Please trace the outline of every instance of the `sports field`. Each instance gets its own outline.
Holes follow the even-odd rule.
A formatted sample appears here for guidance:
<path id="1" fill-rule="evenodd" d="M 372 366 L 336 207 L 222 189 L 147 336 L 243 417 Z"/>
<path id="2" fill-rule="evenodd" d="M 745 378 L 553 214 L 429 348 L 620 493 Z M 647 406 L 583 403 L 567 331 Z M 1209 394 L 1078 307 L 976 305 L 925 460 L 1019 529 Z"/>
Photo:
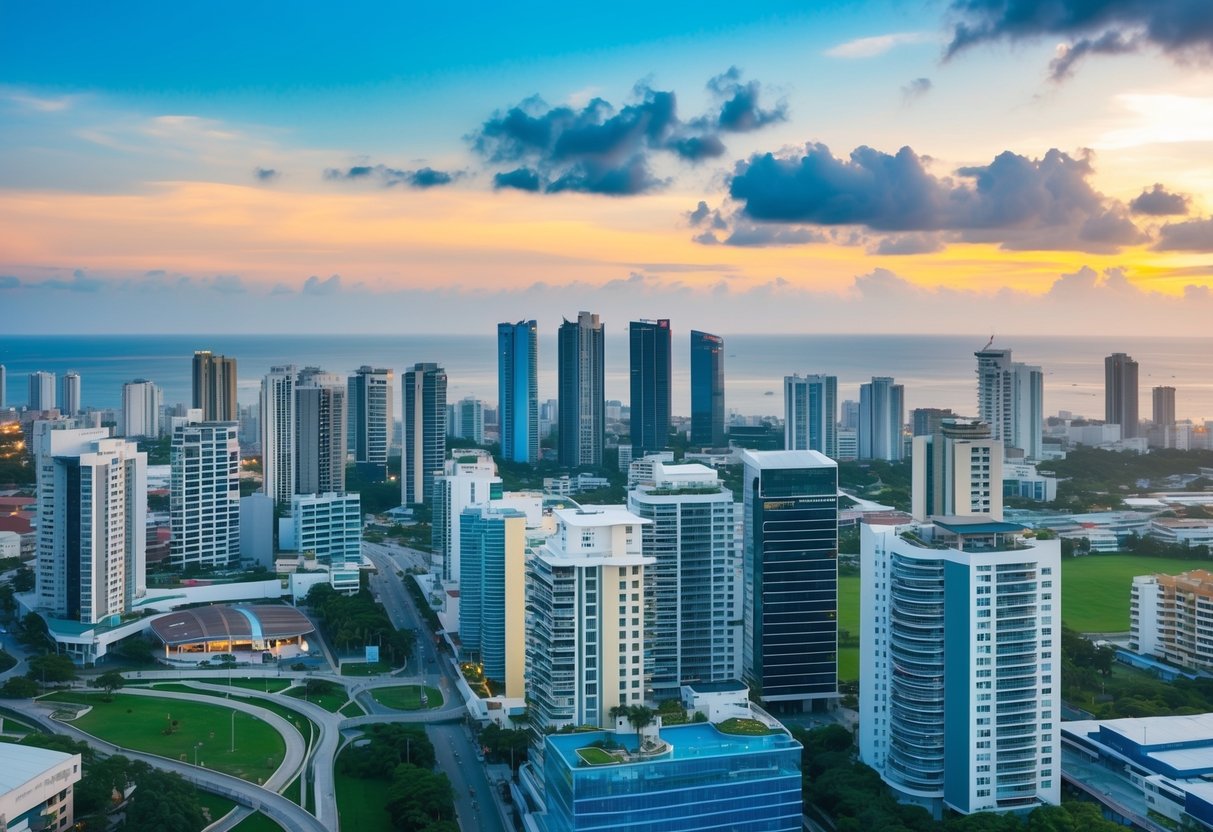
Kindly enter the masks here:
<path id="1" fill-rule="evenodd" d="M 1094 555 L 1062 560 L 1062 620 L 1065 625 L 1080 632 L 1089 633 L 1126 632 L 1130 629 L 1129 614 L 1130 592 L 1133 577 L 1152 573 L 1174 574 L 1199 568 L 1213 569 L 1213 562 L 1116 554 L 1118 555 Z"/>

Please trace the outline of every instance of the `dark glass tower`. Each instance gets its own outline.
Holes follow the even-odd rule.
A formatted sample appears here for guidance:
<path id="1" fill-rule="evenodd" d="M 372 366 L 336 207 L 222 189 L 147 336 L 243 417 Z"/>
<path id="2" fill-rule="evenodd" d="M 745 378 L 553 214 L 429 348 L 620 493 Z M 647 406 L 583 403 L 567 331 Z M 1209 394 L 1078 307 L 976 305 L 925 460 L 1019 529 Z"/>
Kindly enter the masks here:
<path id="1" fill-rule="evenodd" d="M 193 358 L 192 387 L 193 407 L 202 410 L 202 421 L 237 421 L 237 368 L 236 359 L 213 354 L 209 351 L 196 351 Z"/>
<path id="2" fill-rule="evenodd" d="M 837 696 L 837 468 L 834 462 L 816 451 L 744 452 L 744 618 L 743 661 L 745 678 L 766 702 L 809 702 Z"/>
<path id="3" fill-rule="evenodd" d="M 584 466 L 601 466 L 605 441 L 604 352 L 604 327 L 597 315 L 582 311 L 575 322 L 565 320 L 561 325 L 558 338 L 559 460 L 562 466 L 573 468 Z"/>
<path id="4" fill-rule="evenodd" d="M 691 428 L 690 441 L 693 446 L 718 448 L 725 446 L 724 429 L 725 416 L 724 399 L 724 352 L 723 339 L 719 336 L 703 332 L 691 330 Z"/>
<path id="5" fill-rule="evenodd" d="M 444 369 L 435 363 L 418 363 L 403 375 L 403 399 L 404 415 L 402 453 L 402 501 L 404 505 L 428 503 L 432 495 L 435 471 L 442 471 L 445 460 L 447 407 L 446 403 L 447 377 Z"/>
<path id="6" fill-rule="evenodd" d="M 668 318 L 659 320 L 631 322 L 629 331 L 630 351 L 630 403 L 633 458 L 639 458 L 648 453 L 664 450 L 669 442 L 672 388 L 671 377 L 671 332 Z"/>
<path id="7" fill-rule="evenodd" d="M 499 416 L 501 451 L 504 459 L 518 462 L 537 463 L 539 455 L 539 436 L 537 362 L 537 325 L 535 320 L 513 323 L 499 323 L 498 328 L 499 391 Z"/>

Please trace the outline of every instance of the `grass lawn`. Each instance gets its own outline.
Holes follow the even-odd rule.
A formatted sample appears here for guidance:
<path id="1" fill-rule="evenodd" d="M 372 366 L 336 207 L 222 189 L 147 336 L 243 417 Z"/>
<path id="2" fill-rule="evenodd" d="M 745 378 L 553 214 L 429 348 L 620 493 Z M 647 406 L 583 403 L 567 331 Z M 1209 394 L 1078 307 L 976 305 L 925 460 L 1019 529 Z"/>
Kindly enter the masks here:
<path id="1" fill-rule="evenodd" d="M 200 764 L 257 783 L 263 782 L 283 762 L 285 742 L 275 729 L 255 717 L 235 712 L 236 751 L 230 751 L 231 711 L 216 701 L 195 701 L 162 699 L 116 694 L 112 702 L 103 702 L 103 695 L 66 691 L 44 696 L 45 700 L 93 705 L 91 712 L 71 723 L 82 730 L 121 746 L 193 763 L 196 746 Z M 170 715 L 178 724 L 171 735 L 164 734 Z"/>
<path id="2" fill-rule="evenodd" d="M 1153 573 L 1175 574 L 1197 568 L 1209 568 L 1209 562 L 1128 555 L 1091 555 L 1062 561 L 1062 619 L 1064 624 L 1080 632 L 1127 632 L 1130 627 L 1129 614 L 1130 592 L 1133 577 Z"/>
<path id="3" fill-rule="evenodd" d="M 331 691 L 319 694 L 307 694 L 304 686 L 298 686 L 286 691 L 286 696 L 316 704 L 330 712 L 337 712 L 349 699 L 348 692 L 344 686 L 334 683 Z"/>
<path id="4" fill-rule="evenodd" d="M 774 732 L 759 720 L 734 717 L 715 724 L 716 729 L 723 733 L 739 735 L 766 735 Z"/>
<path id="5" fill-rule="evenodd" d="M 838 630 L 846 630 L 852 638 L 858 639 L 860 631 L 860 578 L 856 574 L 838 577 Z M 838 678 L 841 682 L 858 680 L 859 676 L 859 650 L 857 646 L 841 646 L 838 652 Z"/>
<path id="6" fill-rule="evenodd" d="M 284 690 L 294 684 L 294 680 L 272 677 L 246 677 L 244 678 L 233 678 L 230 683 L 232 688 L 242 688 L 260 692 L 275 693 Z M 216 677 L 193 677 L 170 681 L 164 680 L 129 678 L 125 681 L 127 686 L 150 686 L 160 689 L 169 689 L 161 686 L 168 683 L 185 682 L 199 682 L 225 686 L 229 686 L 229 681 L 226 676 Z"/>
<path id="7" fill-rule="evenodd" d="M 339 709 L 339 713 L 348 717 L 356 717 L 365 715 L 365 710 L 361 705 L 354 701 L 350 701 Z"/>
<path id="8" fill-rule="evenodd" d="M 334 781 L 340 828 L 362 832 L 396 832 L 386 809 L 388 786 L 385 781 L 355 778 L 342 773 L 339 768 L 335 772 Z"/>
<path id="9" fill-rule="evenodd" d="M 282 827 L 276 822 L 267 816 L 259 812 L 251 815 L 242 821 L 233 828 L 232 832 L 282 832 Z"/>
<path id="10" fill-rule="evenodd" d="M 837 664 L 838 680 L 844 682 L 857 681 L 859 677 L 859 671 L 860 651 L 858 647 L 843 647 L 838 650 Z"/>
<path id="11" fill-rule="evenodd" d="M 592 746 L 588 746 L 583 748 L 577 749 L 577 754 L 579 758 L 587 764 L 592 766 L 611 765 L 621 763 L 620 759 L 612 755 L 600 748 Z"/>
<path id="12" fill-rule="evenodd" d="M 372 690 L 372 697 L 381 705 L 398 710 L 416 710 L 421 709 L 420 696 L 420 687 L 415 685 L 379 688 Z M 444 700 L 440 691 L 432 687 L 427 686 L 425 690 L 428 702 L 427 708 L 432 709 L 442 707 Z"/>
<path id="13" fill-rule="evenodd" d="M 211 822 L 217 821 L 237 806 L 234 801 L 198 788 L 197 795 L 199 803 L 208 811 Z"/>
<path id="14" fill-rule="evenodd" d="M 369 676 L 387 674 L 392 672 L 393 668 L 386 664 L 381 662 L 375 663 L 367 663 L 363 662 L 353 663 L 347 663 L 341 665 L 341 675 L 346 676 Z"/>

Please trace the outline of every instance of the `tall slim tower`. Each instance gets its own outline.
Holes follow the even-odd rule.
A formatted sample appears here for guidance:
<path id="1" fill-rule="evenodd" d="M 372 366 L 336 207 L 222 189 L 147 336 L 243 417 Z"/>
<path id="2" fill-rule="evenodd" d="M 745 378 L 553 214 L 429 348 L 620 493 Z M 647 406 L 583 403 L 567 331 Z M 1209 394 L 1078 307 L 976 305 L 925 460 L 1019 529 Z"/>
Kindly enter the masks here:
<path id="1" fill-rule="evenodd" d="M 288 506 L 295 492 L 296 480 L 295 466 L 296 456 L 296 403 L 295 390 L 297 369 L 294 365 L 272 366 L 270 373 L 265 376 L 261 384 L 260 414 L 263 484 L 262 491 L 272 497 L 277 505 Z"/>
<path id="2" fill-rule="evenodd" d="M 60 379 L 60 392 L 59 405 L 61 413 L 66 416 L 74 416 L 82 411 L 81 400 L 81 377 L 76 371 L 69 371 Z"/>
<path id="3" fill-rule="evenodd" d="M 597 314 L 581 311 L 576 322 L 564 321 L 560 327 L 558 343 L 559 443 L 559 461 L 565 467 L 601 466 L 605 441 L 604 352 L 604 327 Z"/>
<path id="4" fill-rule="evenodd" d="M 525 696 L 526 609 L 525 598 L 526 514 L 512 508 L 496 509 L 482 506 L 463 510 L 460 525 L 462 557 L 460 574 L 459 635 L 463 649 L 480 660 L 485 678 L 500 684 L 506 697 L 519 698 Z"/>
<path id="5" fill-rule="evenodd" d="M 348 380 L 349 444 L 360 478 L 370 481 L 384 481 L 387 477 L 387 463 L 394 430 L 393 408 L 394 398 L 393 387 L 394 375 L 391 370 L 363 365 Z"/>
<path id="6" fill-rule="evenodd" d="M 743 527 L 744 613 L 743 663 L 745 678 L 765 702 L 798 702 L 803 704 L 837 697 L 837 544 L 838 508 L 836 463 L 819 452 L 809 451 L 743 451 L 744 477 Z"/>
<path id="7" fill-rule="evenodd" d="M 0 409 L 4 409 L 7 408 L 7 371 L 5 365 L 0 364 Z"/>
<path id="8" fill-rule="evenodd" d="M 44 411 L 56 409 L 56 377 L 54 373 L 42 371 L 37 371 L 29 374 L 28 379 L 28 408 L 33 411 Z"/>
<path id="9" fill-rule="evenodd" d="M 96 429 L 78 430 L 47 430 L 38 436 L 38 497 L 40 521 L 38 532 L 37 587 L 38 604 L 54 617 L 93 624 L 130 611 L 136 597 L 145 592 L 146 454 L 139 452 L 135 443 L 118 439 L 98 438 Z"/>
<path id="10" fill-rule="evenodd" d="M 695 446 L 718 448 L 725 446 L 724 348 L 723 337 L 692 329 L 690 338 L 691 350 L 690 364 L 691 372 L 691 428 L 690 443 Z"/>
<path id="11" fill-rule="evenodd" d="M 976 352 L 978 385 L 978 419 L 989 425 L 992 438 L 1000 440 L 1006 448 L 1019 448 L 1028 459 L 1041 459 L 1043 438 L 1043 372 L 1041 367 L 1013 362 L 1011 350 L 987 348 Z"/>
<path id="12" fill-rule="evenodd" d="M 913 439 L 912 469 L 912 515 L 915 520 L 925 521 L 934 516 L 955 516 L 986 515 L 1001 521 L 1003 514 L 1003 487 L 1002 480 L 1003 444 L 991 437 L 989 426 L 979 420 L 943 419 L 937 432 L 928 436 L 918 436 Z"/>
<path id="13" fill-rule="evenodd" d="M 802 378 L 798 374 L 784 378 L 785 418 L 785 449 L 790 450 L 815 450 L 833 459 L 838 457 L 837 422 L 837 377 L 825 375 L 810 375 Z"/>
<path id="14" fill-rule="evenodd" d="M 123 435 L 127 437 L 158 437 L 161 432 L 162 391 L 154 382 L 143 379 L 138 379 L 123 384 L 122 401 L 122 419 Z"/>
<path id="15" fill-rule="evenodd" d="M 668 446 L 669 439 L 672 399 L 671 332 L 668 318 L 654 321 L 633 321 L 629 328 L 630 354 L 631 428 L 633 457 L 638 458 L 648 453 L 660 451 Z"/>
<path id="16" fill-rule="evenodd" d="M 1121 425 L 1121 438 L 1132 438 L 1137 436 L 1139 431 L 1138 402 L 1138 363 L 1125 353 L 1115 353 L 1105 358 L 1105 422 Z"/>
<path id="17" fill-rule="evenodd" d="M 238 438 L 238 422 L 194 422 L 178 426 L 173 433 L 170 455 L 171 473 L 170 506 L 172 536 L 170 547 L 171 564 L 178 567 L 221 568 L 237 563 L 240 558 L 240 497 L 239 480 L 240 448 Z"/>
<path id="18" fill-rule="evenodd" d="M 323 494 L 344 492 L 347 430 L 346 399 L 347 391 L 345 381 L 340 375 L 324 373 L 312 368 L 305 368 L 299 375 L 296 390 L 296 494 Z"/>
<path id="19" fill-rule="evenodd" d="M 902 432 L 904 421 L 904 385 L 894 384 L 892 377 L 873 377 L 871 382 L 860 386 L 860 418 L 858 434 L 858 458 L 863 459 L 881 459 L 891 461 L 900 461 L 904 455 Z"/>
<path id="20" fill-rule="evenodd" d="M 1153 422 L 1156 427 L 1172 427 L 1176 424 L 1175 388 L 1168 386 L 1157 386 L 1152 389 L 1153 411 Z"/>
<path id="21" fill-rule="evenodd" d="M 406 505 L 430 502 L 435 473 L 441 473 L 445 461 L 447 408 L 446 403 L 447 377 L 445 372 L 437 363 L 418 363 L 403 375 L 403 384 L 402 503 Z"/>
<path id="22" fill-rule="evenodd" d="M 196 351 L 193 360 L 192 390 L 193 394 L 193 407 L 201 410 L 203 421 L 234 421 L 238 418 L 237 409 L 237 368 L 236 359 L 213 354 L 209 351 Z"/>
<path id="23" fill-rule="evenodd" d="M 506 460 L 536 464 L 539 457 L 538 367 L 537 324 L 535 320 L 498 324 L 499 404 L 499 415 L 501 454 Z"/>

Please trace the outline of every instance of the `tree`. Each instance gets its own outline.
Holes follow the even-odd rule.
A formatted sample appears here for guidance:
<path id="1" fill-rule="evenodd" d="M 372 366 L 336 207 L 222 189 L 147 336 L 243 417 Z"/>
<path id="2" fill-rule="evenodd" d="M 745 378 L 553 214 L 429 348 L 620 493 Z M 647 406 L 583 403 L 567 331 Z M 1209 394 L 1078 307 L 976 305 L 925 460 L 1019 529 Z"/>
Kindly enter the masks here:
<path id="1" fill-rule="evenodd" d="M 627 715 L 629 721 L 636 730 L 638 734 L 637 746 L 639 751 L 641 745 L 640 734 L 645 728 L 653 724 L 655 719 L 654 711 L 646 706 L 639 705 L 629 707 Z"/>
<path id="2" fill-rule="evenodd" d="M 94 682 L 95 686 L 105 691 L 107 700 L 112 700 L 114 692 L 124 686 L 125 682 L 124 676 L 118 671 L 112 670 L 104 673 L 97 677 Z"/>
<path id="3" fill-rule="evenodd" d="M 32 680 L 41 681 L 45 684 L 61 683 L 71 681 L 77 678 L 75 665 L 69 657 L 54 653 L 47 653 L 30 659 L 27 677 Z"/>
<path id="4" fill-rule="evenodd" d="M 7 679 L 0 688 L 0 697 L 7 698 L 16 698 L 20 699 L 31 698 L 37 695 L 39 691 L 39 687 L 37 683 L 25 677 L 14 676 Z"/>
<path id="5" fill-rule="evenodd" d="M 395 828 L 401 832 L 421 832 L 437 821 L 450 820 L 454 818 L 453 792 L 447 775 L 405 763 L 396 767 L 393 774 L 393 781 L 388 790 L 387 810 L 390 814 Z"/>
<path id="6" fill-rule="evenodd" d="M 197 791 L 178 774 L 159 771 L 141 763 L 135 763 L 136 771 L 133 780 L 136 787 L 126 811 L 126 829 L 154 829 L 160 832 L 198 832 L 206 826 L 206 819 L 197 796 Z"/>
<path id="7" fill-rule="evenodd" d="M 226 654 L 221 654 L 215 657 L 215 662 L 221 667 L 232 667 L 236 665 L 237 661 L 236 656 L 232 654 L 224 653 Z"/>
<path id="8" fill-rule="evenodd" d="M 12 589 L 17 593 L 26 593 L 34 590 L 36 584 L 36 580 L 33 570 L 27 567 L 23 566 L 16 571 L 11 580 Z"/>
<path id="9" fill-rule="evenodd" d="M 134 664 L 149 664 L 154 662 L 156 658 L 154 644 L 142 635 L 136 635 L 124 639 L 116 644 L 113 652 L 124 661 Z"/>

